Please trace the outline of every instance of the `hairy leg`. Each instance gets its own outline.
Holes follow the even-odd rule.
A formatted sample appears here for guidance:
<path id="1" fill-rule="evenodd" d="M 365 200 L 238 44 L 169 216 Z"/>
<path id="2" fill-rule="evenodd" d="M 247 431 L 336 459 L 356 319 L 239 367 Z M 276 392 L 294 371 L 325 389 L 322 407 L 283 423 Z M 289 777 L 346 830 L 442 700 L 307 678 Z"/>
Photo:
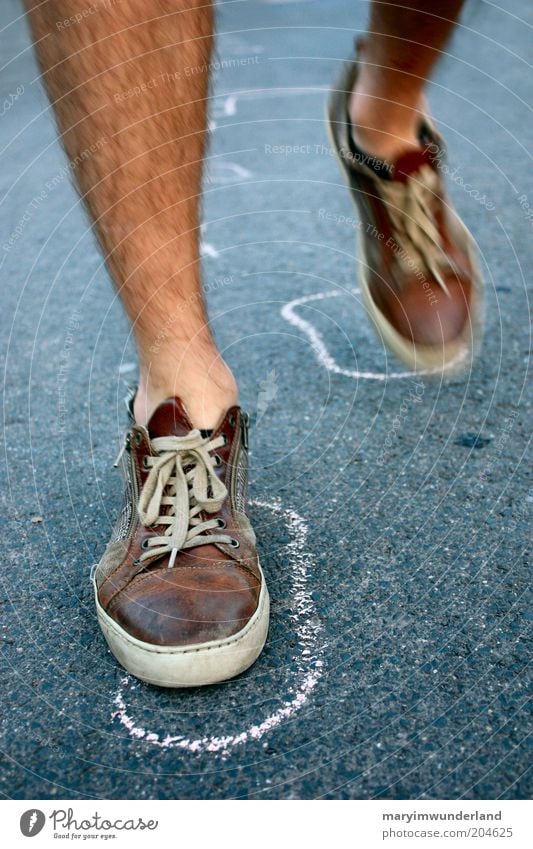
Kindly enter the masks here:
<path id="1" fill-rule="evenodd" d="M 69 158 L 75 165 L 75 177 L 90 213 L 114 281 L 133 326 L 139 355 L 140 383 L 135 406 L 136 419 L 144 423 L 161 400 L 179 393 L 195 425 L 210 428 L 237 398 L 236 382 L 217 350 L 208 325 L 201 286 L 199 255 L 199 204 L 206 137 L 206 116 L 213 29 L 211 0 L 96 0 L 81 14 L 78 0 L 26 0 L 43 76 Z"/>
<path id="2" fill-rule="evenodd" d="M 350 115 L 361 147 L 382 159 L 395 159 L 400 152 L 418 147 L 417 131 L 425 84 L 438 60 L 462 8 L 464 0 L 405 0 L 405 5 L 401 2 L 372 0 L 371 5 L 369 30 L 362 57 L 362 67 L 350 103 Z"/>

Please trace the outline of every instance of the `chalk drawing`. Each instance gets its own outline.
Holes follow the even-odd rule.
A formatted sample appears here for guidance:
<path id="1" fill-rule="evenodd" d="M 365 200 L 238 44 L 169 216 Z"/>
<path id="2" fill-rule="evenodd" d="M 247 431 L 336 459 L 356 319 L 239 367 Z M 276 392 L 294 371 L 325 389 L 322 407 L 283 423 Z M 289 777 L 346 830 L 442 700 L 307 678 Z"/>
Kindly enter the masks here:
<path id="1" fill-rule="evenodd" d="M 258 717 L 237 733 L 227 734 L 222 730 L 213 733 L 207 730 L 204 736 L 194 738 L 182 730 L 177 733 L 173 730 L 157 733 L 139 724 L 135 719 L 127 703 L 127 692 L 142 686 L 129 675 L 123 677 L 114 699 L 115 709 L 112 714 L 112 721 L 118 721 L 133 739 L 137 739 L 162 749 L 178 749 L 191 753 L 206 753 L 227 757 L 235 748 L 252 741 L 259 741 L 263 736 L 289 719 L 307 703 L 324 670 L 323 648 L 321 643 L 322 629 L 309 588 L 309 574 L 313 567 L 313 557 L 306 547 L 308 529 L 305 520 L 296 511 L 283 507 L 279 500 L 268 502 L 255 500 L 252 505 L 267 510 L 284 521 L 289 541 L 285 546 L 286 566 L 291 575 L 292 590 L 291 599 L 291 624 L 294 628 L 300 650 L 295 659 L 295 669 L 282 705 L 276 710 L 262 718 Z"/>
<path id="2" fill-rule="evenodd" d="M 343 368 L 336 361 L 327 348 L 322 335 L 311 322 L 302 318 L 297 312 L 297 308 L 306 304 L 346 295 L 347 291 L 352 295 L 360 295 L 360 288 L 345 290 L 335 289 L 293 299 L 282 307 L 281 312 L 282 317 L 290 324 L 305 334 L 310 342 L 315 356 L 319 364 L 330 372 L 348 377 L 356 380 L 361 379 L 383 381 L 391 379 L 403 379 L 415 376 L 434 374 L 431 370 L 409 371 L 389 371 L 385 372 Z"/>

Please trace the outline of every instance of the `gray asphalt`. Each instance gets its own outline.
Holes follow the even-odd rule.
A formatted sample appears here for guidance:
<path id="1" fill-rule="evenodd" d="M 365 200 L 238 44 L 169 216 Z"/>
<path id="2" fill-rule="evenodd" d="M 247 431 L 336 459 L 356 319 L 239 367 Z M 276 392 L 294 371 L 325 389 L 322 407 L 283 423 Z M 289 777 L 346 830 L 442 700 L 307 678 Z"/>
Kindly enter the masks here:
<path id="1" fill-rule="evenodd" d="M 252 513 L 274 605 L 268 646 L 257 664 L 237 681 L 199 691 L 159 691 L 126 678 L 107 650 L 95 620 L 89 575 L 105 544 L 120 501 L 120 482 L 112 467 L 125 421 L 122 400 L 126 383 L 135 381 L 135 356 L 126 325 L 67 172 L 17 1 L 3 0 L 0 11 L 2 70 L 1 239 L 5 441 L 1 588 L 3 681 L 1 793 L 12 798 L 522 798 L 528 795 L 527 635 L 533 615 L 527 604 L 527 542 L 533 496 L 527 474 L 530 413 L 526 385 L 530 332 L 528 291 L 532 257 L 533 195 L 530 160 L 533 127 L 529 111 L 532 9 L 527 0 L 471 4 L 429 91 L 432 108 L 449 144 L 449 184 L 457 205 L 480 245 L 489 294 L 484 354 L 467 378 L 439 382 L 392 376 L 403 368 L 383 351 L 366 322 L 357 292 L 353 212 L 330 150 L 322 117 L 326 91 L 365 20 L 365 4 L 345 1 L 227 3 L 219 6 L 219 62 L 212 108 L 213 131 L 204 204 L 205 276 L 214 331 L 240 382 L 242 402 L 252 413 Z"/>

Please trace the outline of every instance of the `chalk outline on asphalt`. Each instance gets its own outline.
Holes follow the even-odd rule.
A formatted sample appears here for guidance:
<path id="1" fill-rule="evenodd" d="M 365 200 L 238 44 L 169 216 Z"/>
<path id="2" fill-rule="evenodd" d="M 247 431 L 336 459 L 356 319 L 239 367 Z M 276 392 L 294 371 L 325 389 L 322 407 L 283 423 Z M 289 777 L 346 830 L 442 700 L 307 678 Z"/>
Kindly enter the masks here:
<path id="1" fill-rule="evenodd" d="M 352 295 L 358 295 L 362 292 L 358 286 L 347 290 L 334 289 L 313 294 L 294 299 L 283 306 L 280 312 L 284 320 L 304 333 L 310 341 L 312 349 L 319 364 L 328 371 L 354 379 L 382 380 L 393 379 L 402 379 L 429 373 L 424 371 L 380 372 L 365 371 L 356 369 L 351 370 L 341 367 L 330 353 L 325 343 L 322 335 L 310 321 L 304 319 L 295 312 L 295 308 L 309 303 L 343 295 L 348 293 Z"/>
<path id="2" fill-rule="evenodd" d="M 133 688 L 139 685 L 131 675 L 124 676 L 114 698 L 115 711 L 111 714 L 111 721 L 118 719 L 132 737 L 163 749 L 177 748 L 194 754 L 201 753 L 228 755 L 232 749 L 250 741 L 258 741 L 268 732 L 290 718 L 305 705 L 322 675 L 324 667 L 323 648 L 319 641 L 323 629 L 308 588 L 308 574 L 314 565 L 314 558 L 306 548 L 308 532 L 307 523 L 300 514 L 289 508 L 284 508 L 277 499 L 271 502 L 256 500 L 250 502 L 253 506 L 266 509 L 285 520 L 287 530 L 291 538 L 285 547 L 288 557 L 288 566 L 292 573 L 293 590 L 291 604 L 298 643 L 302 648 L 296 660 L 296 678 L 299 683 L 292 684 L 290 688 L 291 695 L 278 710 L 268 716 L 260 722 L 232 735 L 209 735 L 193 740 L 185 735 L 157 734 L 138 725 L 128 712 L 124 694 L 125 687 Z"/>

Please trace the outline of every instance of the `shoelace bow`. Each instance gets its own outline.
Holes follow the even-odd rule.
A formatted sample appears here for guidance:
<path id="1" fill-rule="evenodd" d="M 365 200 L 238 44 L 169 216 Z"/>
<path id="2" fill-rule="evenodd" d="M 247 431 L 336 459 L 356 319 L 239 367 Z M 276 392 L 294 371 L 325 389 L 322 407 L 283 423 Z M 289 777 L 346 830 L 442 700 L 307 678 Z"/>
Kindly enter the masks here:
<path id="1" fill-rule="evenodd" d="M 214 439 L 202 437 L 200 430 L 195 429 L 183 437 L 172 436 L 155 438 L 150 443 L 155 456 L 147 456 L 145 461 L 150 470 L 141 492 L 138 507 L 139 518 L 144 526 L 167 525 L 164 535 L 151 537 L 146 544 L 146 551 L 139 557 L 140 561 L 170 553 L 169 568 L 173 567 L 177 553 L 181 550 L 204 544 L 217 543 L 233 544 L 232 538 L 225 534 L 205 533 L 221 526 L 218 518 L 202 520 L 201 512 L 214 513 L 220 509 L 227 495 L 227 488 L 216 475 L 213 456 L 209 453 L 224 445 L 224 437 L 220 435 Z M 169 508 L 163 512 L 162 507 Z"/>
<path id="2" fill-rule="evenodd" d="M 445 293 L 450 294 L 441 272 L 443 266 L 455 268 L 444 250 L 439 230 L 431 211 L 433 201 L 439 189 L 439 177 L 429 165 L 425 165 L 404 183 L 398 181 L 380 182 L 380 189 L 387 203 L 387 209 L 393 228 L 398 235 L 397 243 L 413 261 L 418 257 L 420 261 L 420 270 L 427 268 Z"/>

